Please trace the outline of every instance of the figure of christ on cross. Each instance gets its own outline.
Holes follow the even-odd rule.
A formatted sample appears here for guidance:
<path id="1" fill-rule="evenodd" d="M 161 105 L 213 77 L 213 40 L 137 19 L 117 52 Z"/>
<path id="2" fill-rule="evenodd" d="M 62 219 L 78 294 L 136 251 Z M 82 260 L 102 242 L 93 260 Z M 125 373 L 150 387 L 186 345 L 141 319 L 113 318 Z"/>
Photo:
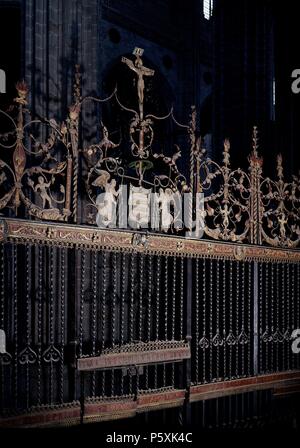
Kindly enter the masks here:
<path id="1" fill-rule="evenodd" d="M 126 63 L 128 67 L 136 73 L 138 78 L 137 87 L 138 93 L 139 105 L 140 119 L 143 120 L 143 113 L 144 91 L 145 85 L 144 80 L 144 76 L 154 76 L 154 70 L 148 68 L 143 66 L 143 62 L 140 56 L 143 54 L 143 50 L 139 48 L 135 48 L 136 49 L 132 52 L 136 56 L 136 60 L 134 62 L 129 59 L 125 57 L 122 57 L 122 62 Z"/>

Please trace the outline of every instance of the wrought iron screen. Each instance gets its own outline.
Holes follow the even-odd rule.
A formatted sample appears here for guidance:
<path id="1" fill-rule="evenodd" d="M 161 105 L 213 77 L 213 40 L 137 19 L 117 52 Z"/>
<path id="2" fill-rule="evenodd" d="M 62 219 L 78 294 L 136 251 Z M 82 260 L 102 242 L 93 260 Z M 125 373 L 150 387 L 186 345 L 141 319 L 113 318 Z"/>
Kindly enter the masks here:
<path id="1" fill-rule="evenodd" d="M 76 76 L 74 102 L 65 121 L 59 123 L 53 119 L 33 119 L 27 106 L 27 87 L 23 82 L 17 85 L 16 114 L 12 116 L 1 110 L 0 161 L 0 285 L 0 327 L 6 332 L 6 350 L 1 355 L 1 410 L 4 424 L 54 424 L 58 420 L 75 422 L 129 415 L 152 408 L 177 405 L 228 389 L 248 387 L 261 381 L 260 386 L 284 380 L 299 380 L 299 358 L 291 350 L 291 332 L 299 326 L 300 253 L 297 248 L 300 236 L 299 217 L 300 186 L 297 175 L 290 181 L 284 178 L 281 155 L 277 159 L 277 179 L 264 178 L 255 127 L 248 170 L 231 169 L 229 141 L 225 139 L 222 164 L 207 157 L 197 130 L 197 111 L 193 107 L 188 125 L 178 123 L 172 109 L 164 118 L 144 114 L 144 77 L 153 76 L 155 72 L 143 66 L 141 49 L 135 49 L 135 62 L 125 58 L 123 62 L 137 75 L 139 111 L 124 107 L 116 89 L 108 99 L 81 98 L 79 68 Z M 121 135 L 113 142 L 97 108 L 96 116 L 102 135 L 96 142 L 85 144 L 85 136 L 79 125 L 87 104 L 102 105 L 112 100 L 130 117 L 127 138 Z M 159 224 L 155 231 L 144 232 L 145 208 L 133 216 L 134 230 L 117 229 L 111 218 L 113 210 L 120 211 L 117 199 L 124 184 L 128 187 L 129 202 L 140 206 L 141 194 L 156 193 Z M 167 121 L 181 131 L 171 137 L 176 152 L 167 155 L 155 140 L 154 127 Z M 182 199 L 189 192 L 188 219 L 184 223 L 177 219 L 175 208 L 165 209 L 170 196 Z M 198 221 L 204 234 L 191 235 L 193 221 Z M 202 208 L 197 200 L 197 193 L 202 193 Z M 179 169 L 181 155 L 186 163 Z M 17 420 L 11 414 L 20 414 Z"/>

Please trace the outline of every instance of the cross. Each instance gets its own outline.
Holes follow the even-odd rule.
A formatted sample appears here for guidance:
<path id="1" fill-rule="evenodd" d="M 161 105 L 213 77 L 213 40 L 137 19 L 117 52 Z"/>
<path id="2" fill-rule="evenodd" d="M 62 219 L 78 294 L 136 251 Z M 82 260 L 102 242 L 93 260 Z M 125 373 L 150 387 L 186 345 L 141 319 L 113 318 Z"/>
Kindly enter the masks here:
<path id="1" fill-rule="evenodd" d="M 122 62 L 126 63 L 127 66 L 136 73 L 138 78 L 137 87 L 139 103 L 140 120 L 143 120 L 143 113 L 144 91 L 145 85 L 144 80 L 144 76 L 154 76 L 154 70 L 148 68 L 143 66 L 143 62 L 141 58 L 143 54 L 144 50 L 140 48 L 136 47 L 132 53 L 136 56 L 136 60 L 134 62 L 129 59 L 125 57 L 122 57 Z"/>

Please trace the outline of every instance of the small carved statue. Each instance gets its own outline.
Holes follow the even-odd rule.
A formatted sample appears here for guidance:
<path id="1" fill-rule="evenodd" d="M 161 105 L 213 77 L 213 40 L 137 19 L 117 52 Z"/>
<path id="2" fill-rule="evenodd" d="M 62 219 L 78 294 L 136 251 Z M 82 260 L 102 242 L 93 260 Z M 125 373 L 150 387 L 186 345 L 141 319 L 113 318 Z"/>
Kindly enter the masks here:
<path id="1" fill-rule="evenodd" d="M 110 140 L 109 139 L 109 133 L 107 127 L 102 124 L 103 128 L 103 137 L 99 145 L 100 148 L 104 147 L 106 152 L 109 149 L 113 149 L 119 146 L 119 144 L 116 144 Z"/>
<path id="2" fill-rule="evenodd" d="M 281 217 L 278 217 L 278 221 L 280 226 L 280 234 L 283 240 L 286 236 L 286 233 L 285 224 L 287 224 L 288 220 L 286 218 L 284 213 L 281 213 Z"/>
<path id="3" fill-rule="evenodd" d="M 119 193 L 116 189 L 116 180 L 112 178 L 111 182 L 107 182 L 105 186 L 105 192 L 98 195 L 96 199 L 96 204 L 98 212 L 96 218 L 96 222 L 99 227 L 103 226 L 107 227 L 114 224 L 116 213 L 117 202 L 117 198 Z"/>
<path id="4" fill-rule="evenodd" d="M 51 184 L 51 181 L 47 183 L 46 183 L 44 178 L 43 176 L 39 176 L 38 179 L 38 183 L 35 185 L 34 190 L 35 192 L 39 194 L 41 198 L 42 200 L 42 207 L 44 210 L 47 202 L 49 206 L 49 208 L 52 208 L 52 201 L 49 195 L 47 190 L 48 190 Z"/>

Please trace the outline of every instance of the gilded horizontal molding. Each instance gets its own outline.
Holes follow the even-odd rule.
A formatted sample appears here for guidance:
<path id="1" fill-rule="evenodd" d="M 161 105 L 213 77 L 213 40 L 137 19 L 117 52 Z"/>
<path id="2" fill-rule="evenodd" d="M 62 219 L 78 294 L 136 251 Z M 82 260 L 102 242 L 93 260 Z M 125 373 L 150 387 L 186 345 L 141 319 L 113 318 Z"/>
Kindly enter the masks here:
<path id="1" fill-rule="evenodd" d="M 186 395 L 186 391 L 182 389 L 172 389 L 174 390 L 154 391 L 146 393 L 141 392 L 135 400 L 134 397 L 118 397 L 102 399 L 87 399 L 85 403 L 85 411 L 83 423 L 118 419 L 128 417 L 133 417 L 140 412 L 146 412 L 153 409 L 165 409 L 183 405 Z M 194 385 L 190 388 L 189 401 L 190 402 L 240 393 L 262 389 L 273 389 L 276 394 L 276 388 L 281 388 L 281 394 L 290 393 L 288 388 L 291 384 L 296 391 L 296 383 L 299 384 L 300 378 L 300 370 L 294 371 L 282 372 L 263 375 L 200 385 Z M 4 428 L 23 427 L 50 427 L 76 425 L 80 424 L 80 407 L 79 403 L 65 403 L 67 404 L 46 407 L 36 408 L 25 414 L 0 419 L 0 427 Z"/>
<path id="2" fill-rule="evenodd" d="M 172 362 L 178 362 L 186 359 L 190 359 L 191 355 L 189 344 L 184 347 L 144 351 L 134 352 L 133 351 L 129 352 L 106 354 L 95 357 L 79 358 L 77 361 L 77 366 L 79 371 L 88 371 L 102 369 L 121 368 L 125 366 L 133 366 Z"/>
<path id="3" fill-rule="evenodd" d="M 156 410 L 170 408 L 183 405 L 185 397 L 186 391 L 182 389 L 176 389 L 167 391 L 155 391 L 145 394 L 141 392 L 137 399 L 133 397 L 115 397 L 113 398 L 86 400 L 83 423 L 106 421 L 133 417 L 138 413 L 154 409 Z M 38 408 L 34 409 L 30 412 L 15 416 L 0 419 L 0 428 L 21 428 L 69 426 L 80 424 L 80 404 L 68 403 L 66 404 L 43 408 Z"/>
<path id="4" fill-rule="evenodd" d="M 41 222 L 3 218 L 0 222 L 0 241 L 9 241 L 13 242 L 55 245 L 95 250 L 103 249 L 111 251 L 140 252 L 138 253 L 188 257 L 203 257 L 219 259 L 223 258 L 242 261 L 277 261 L 300 262 L 300 250 L 268 247 L 263 246 L 200 240 L 153 234 L 145 234 L 125 231 L 101 229 L 81 226 Z"/>
<path id="5" fill-rule="evenodd" d="M 248 391 L 267 389 L 272 389 L 278 387 L 285 388 L 291 384 L 294 386 L 296 381 L 299 386 L 300 382 L 300 370 L 293 371 L 274 373 L 238 379 L 198 385 L 193 385 L 190 390 L 190 402 L 228 395 L 232 395 L 234 393 L 242 393 Z"/>

